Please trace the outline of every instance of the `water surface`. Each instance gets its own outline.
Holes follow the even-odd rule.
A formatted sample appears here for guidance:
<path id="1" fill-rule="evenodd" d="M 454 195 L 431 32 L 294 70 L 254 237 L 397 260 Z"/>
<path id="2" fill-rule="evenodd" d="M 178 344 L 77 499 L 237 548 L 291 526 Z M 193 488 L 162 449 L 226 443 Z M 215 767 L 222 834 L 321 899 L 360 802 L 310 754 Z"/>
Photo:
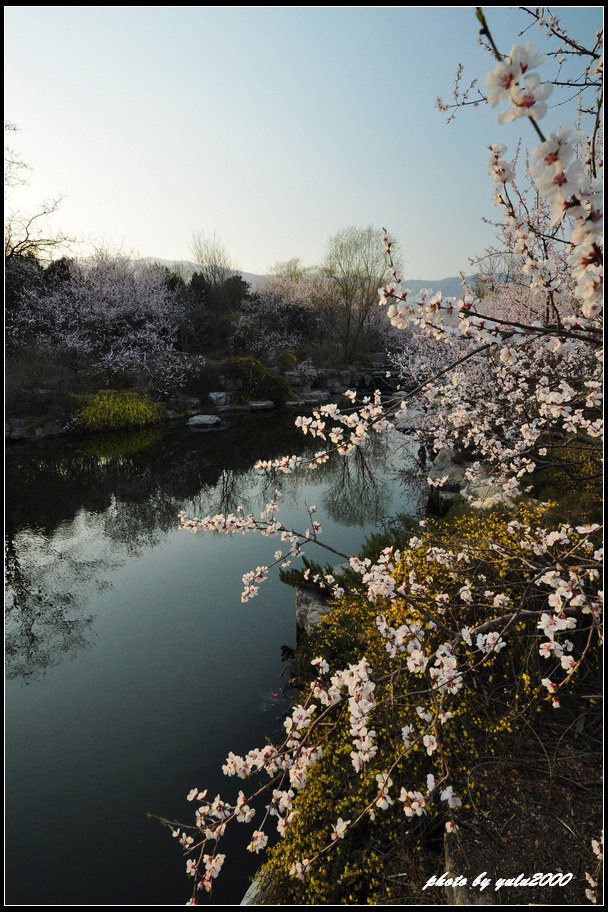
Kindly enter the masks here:
<path id="1" fill-rule="evenodd" d="M 376 443 L 364 456 L 325 465 L 319 472 L 269 479 L 252 470 L 255 460 L 297 452 L 307 443 L 293 426 L 293 415 L 231 417 L 221 431 L 194 432 L 177 427 L 128 435 L 12 448 L 6 457 L 6 518 L 5 899 L 7 905 L 183 905 L 191 894 L 183 856 L 168 830 L 146 816 L 148 811 L 192 823 L 193 807 L 185 798 L 192 786 L 233 799 L 239 789 L 220 772 L 228 752 L 243 753 L 273 737 L 287 706 L 285 657 L 296 641 L 294 591 L 271 576 L 255 600 L 241 604 L 242 573 L 271 561 L 278 542 L 257 536 L 193 535 L 179 529 L 178 510 L 199 516 L 231 511 L 239 505 L 257 513 L 280 486 L 280 518 L 287 527 L 306 528 L 306 505 L 316 504 L 327 542 L 349 553 L 357 553 L 366 536 L 394 512 L 419 513 L 425 491 L 419 477 L 399 471 L 414 464 L 415 443 L 397 436 L 389 448 Z M 212 904 L 238 904 L 260 859 L 242 851 L 252 828 L 240 825 L 221 845 L 228 858 L 211 897 Z M 309 556 L 323 563 L 332 556 L 309 550 Z"/>

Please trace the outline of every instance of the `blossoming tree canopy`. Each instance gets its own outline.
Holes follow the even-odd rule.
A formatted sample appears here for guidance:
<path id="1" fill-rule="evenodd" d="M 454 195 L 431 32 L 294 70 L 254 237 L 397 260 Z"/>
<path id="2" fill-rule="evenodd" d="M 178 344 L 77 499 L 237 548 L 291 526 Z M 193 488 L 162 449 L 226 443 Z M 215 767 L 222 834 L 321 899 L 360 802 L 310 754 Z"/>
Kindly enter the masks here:
<path id="1" fill-rule="evenodd" d="M 184 529 L 232 534 L 256 531 L 281 543 L 270 562 L 243 576 L 243 602 L 253 596 L 273 565 L 285 566 L 314 543 L 347 560 L 362 582 L 348 591 L 329 573 L 316 579 L 334 598 L 334 608 L 315 641 L 325 649 L 311 661 L 309 686 L 285 718 L 283 738 L 240 756 L 229 754 L 223 771 L 242 780 L 265 774 L 264 783 L 230 802 L 193 789 L 187 798 L 197 803 L 194 823 L 171 825 L 188 856 L 186 873 L 193 878 L 191 904 L 210 890 L 224 860 L 217 847 L 228 823 L 256 821 L 248 850 L 257 854 L 266 847 L 273 818 L 282 841 L 274 854 L 276 874 L 286 852 L 285 873 L 301 883 L 352 837 L 359 825 L 400 816 L 401 824 L 434 812 L 457 837 L 465 778 L 460 749 L 470 736 L 465 723 L 479 699 L 475 682 L 494 674 L 503 689 L 484 722 L 489 732 L 501 733 L 539 701 L 559 709 L 559 696 L 587 666 L 601 637 L 601 528 L 591 520 L 549 522 L 547 503 L 522 499 L 505 512 L 485 513 L 443 527 L 421 521 L 405 547 L 386 546 L 372 559 L 347 555 L 323 541 L 321 526 L 309 508 L 310 527 L 302 532 L 282 526 L 278 493 L 262 513 L 181 519 Z M 528 41 L 501 53 L 482 10 L 477 11 L 483 42 L 494 59 L 481 99 L 497 109 L 500 131 L 527 130 L 536 143 L 527 157 L 522 185 L 516 156 L 509 161 L 504 143 L 491 145 L 488 166 L 501 219 L 497 227 L 499 246 L 510 263 L 509 279 L 489 267 L 495 251 L 479 259 L 487 294 L 450 298 L 427 289 L 413 295 L 393 264 L 390 236 L 383 237 L 393 280 L 378 295 L 392 325 L 409 333 L 395 368 L 415 386 L 387 406 L 378 393 L 360 400 L 355 390 L 344 393 L 345 405 L 324 405 L 295 423 L 322 444 L 307 466 L 319 466 L 334 452 L 346 455 L 422 402 L 417 432 L 432 450 L 449 445 L 473 450 L 477 460 L 466 470 L 469 482 L 483 480 L 488 493 L 474 504 L 481 506 L 525 496 L 528 482 L 544 466 L 559 466 L 563 475 L 589 485 L 600 474 L 603 241 L 601 126 L 601 33 L 589 48 L 567 35 L 554 15 L 526 10 L 549 39 L 564 44 L 581 65 L 582 78 L 564 88 L 580 92 L 580 122 L 543 134 L 542 121 L 563 85 L 548 72 L 553 58 Z M 340 802 L 306 803 L 332 768 L 344 776 Z M 258 462 L 260 472 L 297 472 L 301 457 Z M 349 662 L 340 666 L 340 645 L 350 628 L 357 632 Z M 588 876 L 587 898 L 595 901 L 596 872 Z M 253 805 L 261 794 L 270 796 L 264 811 Z"/>

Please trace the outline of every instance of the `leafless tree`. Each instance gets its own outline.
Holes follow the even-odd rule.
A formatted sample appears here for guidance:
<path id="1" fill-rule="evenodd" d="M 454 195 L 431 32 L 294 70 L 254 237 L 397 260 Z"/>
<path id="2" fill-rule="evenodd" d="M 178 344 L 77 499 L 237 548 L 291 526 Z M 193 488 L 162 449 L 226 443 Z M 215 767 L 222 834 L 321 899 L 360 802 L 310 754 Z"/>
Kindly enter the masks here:
<path id="1" fill-rule="evenodd" d="M 5 143 L 5 170 L 4 175 L 5 195 L 8 189 L 18 186 L 26 184 L 27 182 L 24 172 L 32 168 L 22 160 L 17 152 Z M 4 122 L 5 136 L 16 133 L 19 129 L 16 124 L 9 121 Z"/>
<path id="2" fill-rule="evenodd" d="M 219 287 L 230 277 L 238 274 L 238 269 L 224 246 L 215 234 L 210 235 L 202 231 L 193 233 L 190 247 L 193 258 L 207 282 L 214 288 Z"/>
<path id="3" fill-rule="evenodd" d="M 5 220 L 5 259 L 9 260 L 19 257 L 34 257 L 39 260 L 52 259 L 54 253 L 63 250 L 75 240 L 62 232 L 53 234 L 46 220 L 57 211 L 64 197 L 61 196 L 44 201 L 39 207 L 39 211 L 33 214 L 28 214 L 7 209 Z M 5 199 L 10 189 L 27 184 L 26 172 L 32 169 L 20 157 L 18 152 L 11 148 L 5 142 Z M 5 135 L 18 132 L 18 127 L 10 121 L 5 121 Z"/>
<path id="4" fill-rule="evenodd" d="M 63 196 L 43 202 L 40 207 L 40 211 L 32 215 L 15 212 L 7 214 L 5 225 L 5 261 L 18 257 L 32 256 L 39 260 L 48 260 L 53 259 L 53 254 L 63 251 L 76 242 L 74 238 L 62 232 L 53 233 L 46 220 L 59 209 Z"/>

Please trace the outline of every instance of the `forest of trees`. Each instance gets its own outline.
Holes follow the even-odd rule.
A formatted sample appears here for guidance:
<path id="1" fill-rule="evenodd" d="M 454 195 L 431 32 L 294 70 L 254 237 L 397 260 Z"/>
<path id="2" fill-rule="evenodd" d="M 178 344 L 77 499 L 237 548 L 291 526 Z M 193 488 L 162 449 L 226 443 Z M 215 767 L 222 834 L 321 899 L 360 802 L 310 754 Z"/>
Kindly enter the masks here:
<path id="1" fill-rule="evenodd" d="M 165 402 L 181 390 L 200 389 L 226 359 L 235 356 L 252 356 L 272 371 L 302 368 L 313 376 L 317 368 L 349 364 L 385 348 L 396 335 L 377 309 L 377 290 L 389 275 L 380 229 L 348 227 L 329 240 L 326 259 L 319 267 L 294 269 L 292 264 L 279 264 L 260 290 L 253 290 L 236 269 L 218 238 L 200 233 L 193 235 L 194 272 L 179 266 L 173 268 L 99 248 L 85 260 L 72 257 L 53 237 L 35 233 L 35 219 L 11 216 L 5 237 L 5 336 L 8 386 L 14 373 L 20 389 L 92 390 L 96 387 L 139 388 Z"/>

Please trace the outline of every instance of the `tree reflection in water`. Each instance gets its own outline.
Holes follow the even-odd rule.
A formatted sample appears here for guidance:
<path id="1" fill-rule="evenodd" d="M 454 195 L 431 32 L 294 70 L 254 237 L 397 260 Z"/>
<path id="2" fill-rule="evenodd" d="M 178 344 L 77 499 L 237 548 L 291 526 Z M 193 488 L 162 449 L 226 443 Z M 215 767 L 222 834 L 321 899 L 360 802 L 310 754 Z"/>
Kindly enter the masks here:
<path id="1" fill-rule="evenodd" d="M 20 678 L 27 680 L 38 677 L 46 670 L 59 664 L 67 654 L 87 648 L 94 617 L 86 613 L 87 594 L 93 585 L 100 589 L 104 584 L 102 577 L 118 565 L 110 556 L 84 555 L 77 535 L 74 539 L 66 528 L 49 539 L 33 530 L 24 529 L 15 534 L 8 533 L 5 542 L 5 673 L 8 679 Z"/>
<path id="2" fill-rule="evenodd" d="M 90 593 L 111 585 L 112 571 L 160 543 L 178 527 L 178 511 L 184 509 L 200 516 L 234 512 L 239 505 L 253 509 L 252 499 L 268 503 L 277 488 L 283 495 L 282 503 L 293 507 L 302 502 L 303 488 L 317 485 L 324 513 L 343 526 L 368 525 L 387 519 L 397 486 L 417 513 L 420 505 L 420 483 L 414 472 L 397 472 L 414 463 L 411 441 L 398 434 L 371 437 L 364 449 L 357 449 L 347 458 L 335 457 L 314 471 L 305 468 L 294 475 L 261 475 L 252 467 L 261 454 L 268 459 L 290 453 L 308 454 L 318 449 L 318 442 L 303 437 L 294 427 L 292 415 L 264 419 L 242 416 L 219 433 L 194 434 L 180 429 L 160 430 L 17 449 L 7 454 L 6 491 L 6 676 L 30 679 L 91 644 L 94 617 L 86 613 Z"/>
<path id="3" fill-rule="evenodd" d="M 389 518 L 397 484 L 407 496 L 407 502 L 415 505 L 414 512 L 419 513 L 423 506 L 419 482 L 410 452 L 412 445 L 409 440 L 397 432 L 370 437 L 364 448 L 357 448 L 345 459 L 336 460 L 332 467 L 323 499 L 323 509 L 337 522 L 345 526 L 383 523 Z M 403 465 L 413 464 L 405 470 Z"/>

